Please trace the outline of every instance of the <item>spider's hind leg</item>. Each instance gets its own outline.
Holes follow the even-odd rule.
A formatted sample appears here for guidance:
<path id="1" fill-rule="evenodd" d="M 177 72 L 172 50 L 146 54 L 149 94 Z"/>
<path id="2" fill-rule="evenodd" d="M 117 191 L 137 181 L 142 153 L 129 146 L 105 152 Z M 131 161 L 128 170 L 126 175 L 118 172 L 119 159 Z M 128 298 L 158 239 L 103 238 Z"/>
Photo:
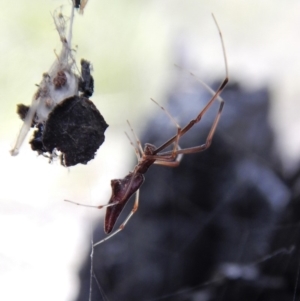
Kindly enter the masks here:
<path id="1" fill-rule="evenodd" d="M 221 101 L 218 112 L 211 127 L 206 139 L 206 142 L 203 144 L 198 146 L 187 148 L 182 149 L 177 151 L 177 155 L 182 154 L 188 154 L 200 152 L 205 150 L 210 146 L 217 127 L 219 122 L 224 105 L 224 101 Z"/>

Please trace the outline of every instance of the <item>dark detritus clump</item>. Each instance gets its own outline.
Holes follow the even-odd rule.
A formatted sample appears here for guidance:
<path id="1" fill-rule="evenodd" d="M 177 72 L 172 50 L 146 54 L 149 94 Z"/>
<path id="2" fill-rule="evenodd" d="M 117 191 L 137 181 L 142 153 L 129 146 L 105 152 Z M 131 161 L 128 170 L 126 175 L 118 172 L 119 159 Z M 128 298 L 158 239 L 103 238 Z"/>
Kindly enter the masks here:
<path id="1" fill-rule="evenodd" d="M 50 114 L 46 123 L 43 135 L 43 145 L 51 154 L 55 149 L 62 152 L 61 163 L 65 166 L 72 166 L 79 163 L 84 164 L 93 159 L 97 150 L 104 141 L 105 138 L 104 133 L 108 126 L 103 117 L 93 103 L 88 99 L 82 96 L 73 96 L 58 104 Z"/>

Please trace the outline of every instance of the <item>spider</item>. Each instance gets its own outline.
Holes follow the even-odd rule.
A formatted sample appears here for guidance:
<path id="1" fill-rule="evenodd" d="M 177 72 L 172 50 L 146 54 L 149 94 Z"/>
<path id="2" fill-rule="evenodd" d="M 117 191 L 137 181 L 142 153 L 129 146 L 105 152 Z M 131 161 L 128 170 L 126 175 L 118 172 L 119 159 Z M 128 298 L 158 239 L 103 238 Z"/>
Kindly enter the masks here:
<path id="1" fill-rule="evenodd" d="M 24 122 L 14 147 L 11 151 L 11 155 L 17 155 L 24 140 L 31 127 L 35 128 L 33 137 L 29 142 L 33 150 L 48 157 L 52 158 L 57 156 L 58 151 L 60 151 L 61 164 L 65 166 L 71 166 L 80 163 L 85 164 L 94 157 L 95 153 L 99 147 L 104 141 L 104 132 L 108 126 L 103 117 L 94 105 L 88 98 L 93 94 L 94 82 L 91 72 L 91 63 L 83 59 L 81 61 L 81 76 L 76 74 L 76 64 L 71 47 L 72 27 L 74 16 L 74 5 L 72 7 L 68 40 L 66 37 L 66 22 L 64 17 L 60 11 L 56 10 L 53 15 L 54 22 L 62 43 L 62 49 L 48 72 L 43 74 L 43 77 L 34 96 L 30 107 L 22 104 L 17 105 L 17 113 Z"/>
<path id="2" fill-rule="evenodd" d="M 151 166 L 155 164 L 171 167 L 175 167 L 179 165 L 183 155 L 196 153 L 204 151 L 210 146 L 220 118 L 224 106 L 224 102 L 220 95 L 229 81 L 227 61 L 224 43 L 221 31 L 214 15 L 212 15 L 218 30 L 222 46 L 223 54 L 225 65 L 225 78 L 219 87 L 215 92 L 202 82 L 200 81 L 213 95 L 205 106 L 194 119 L 190 120 L 187 125 L 182 128 L 178 125 L 171 115 L 161 106 L 160 106 L 177 126 L 177 134 L 158 147 L 146 142 L 143 149 L 139 140 L 128 122 L 130 128 L 136 140 L 137 145 L 136 147 L 127 134 L 130 142 L 134 147 L 138 159 L 138 163 L 132 171 L 122 179 L 115 179 L 111 180 L 112 194 L 108 204 L 98 206 L 86 205 L 67 200 L 66 201 L 74 204 L 101 209 L 102 208 L 107 208 L 104 224 L 104 231 L 108 236 L 93 245 L 94 247 L 102 243 L 123 230 L 126 225 L 138 208 L 139 200 L 139 190 L 145 179 L 144 175 Z M 179 146 L 179 140 L 184 135 L 196 124 L 201 120 L 203 116 L 218 98 L 220 101 L 219 109 L 208 134 L 205 143 L 201 145 L 182 149 Z M 136 193 L 134 204 L 132 209 L 119 228 L 112 232 L 114 226 L 121 212 L 129 200 Z M 169 151 L 164 151 L 166 148 L 173 144 L 173 149 Z M 152 99 L 157 105 L 157 102 Z"/>

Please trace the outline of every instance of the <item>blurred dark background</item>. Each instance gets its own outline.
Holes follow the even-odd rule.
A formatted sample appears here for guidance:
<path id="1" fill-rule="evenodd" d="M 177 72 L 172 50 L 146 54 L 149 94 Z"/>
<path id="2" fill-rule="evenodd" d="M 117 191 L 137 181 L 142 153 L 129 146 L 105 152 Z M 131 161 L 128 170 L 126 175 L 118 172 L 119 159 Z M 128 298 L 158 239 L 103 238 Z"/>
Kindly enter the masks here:
<path id="1" fill-rule="evenodd" d="M 183 300 L 187 301 L 238 300 L 295 300 L 293 296 L 298 296 L 299 246 L 299 195 L 297 191 L 299 174 L 285 176 L 280 159 L 274 150 L 274 133 L 269 124 L 270 94 L 267 87 L 254 90 L 244 89 L 240 83 L 232 81 L 222 95 L 225 101 L 225 106 L 217 132 L 209 149 L 203 152 L 184 156 L 179 167 L 174 169 L 158 166 L 151 167 L 146 176 L 146 180 L 140 191 L 140 207 L 122 232 L 94 249 L 93 263 L 94 275 L 92 289 L 92 300 Z M 180 125 L 184 124 L 197 115 L 210 96 L 196 81 L 188 87 L 181 84 L 183 80 L 179 77 L 170 91 L 166 108 L 176 118 L 181 116 Z M 176 128 L 160 111 L 150 119 L 141 138 L 142 143 L 149 142 L 158 146 L 176 132 Z M 202 121 L 181 140 L 181 148 L 203 144 L 218 108 L 217 102 Z M 90 284 L 90 258 L 88 253 L 80 272 L 80 290 L 77 301 L 87 300 Z M 103 222 L 99 222 L 94 234 L 95 242 L 103 237 Z M 133 205 L 133 199 L 119 219 L 123 221 Z M 218 84 L 211 85 L 216 89 Z"/>

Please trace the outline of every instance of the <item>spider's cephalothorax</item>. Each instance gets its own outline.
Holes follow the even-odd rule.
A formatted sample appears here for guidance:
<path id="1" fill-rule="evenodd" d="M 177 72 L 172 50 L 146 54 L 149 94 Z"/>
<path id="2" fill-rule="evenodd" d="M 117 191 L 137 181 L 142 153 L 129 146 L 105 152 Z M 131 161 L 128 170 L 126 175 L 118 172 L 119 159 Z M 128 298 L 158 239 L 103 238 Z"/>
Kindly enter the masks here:
<path id="1" fill-rule="evenodd" d="M 88 98 L 93 95 L 94 86 L 94 82 L 91 72 L 91 64 L 87 60 L 81 59 L 81 75 L 78 74 L 71 44 L 71 29 L 67 40 L 66 33 L 66 22 L 64 17 L 61 12 L 56 11 L 53 16 L 55 25 L 60 37 L 62 44 L 62 49 L 54 62 L 48 72 L 44 73 L 42 79 L 34 96 L 30 106 L 19 104 L 17 108 L 17 113 L 24 122 L 14 148 L 11 152 L 13 155 L 17 155 L 20 147 L 31 127 L 36 128 L 30 143 L 33 150 L 52 159 L 60 150 L 61 163 L 65 166 L 71 166 L 80 163 L 84 164 L 93 159 L 97 150 L 104 141 L 104 133 L 108 125 L 93 103 Z M 73 7 L 71 17 L 73 17 L 74 9 Z"/>

